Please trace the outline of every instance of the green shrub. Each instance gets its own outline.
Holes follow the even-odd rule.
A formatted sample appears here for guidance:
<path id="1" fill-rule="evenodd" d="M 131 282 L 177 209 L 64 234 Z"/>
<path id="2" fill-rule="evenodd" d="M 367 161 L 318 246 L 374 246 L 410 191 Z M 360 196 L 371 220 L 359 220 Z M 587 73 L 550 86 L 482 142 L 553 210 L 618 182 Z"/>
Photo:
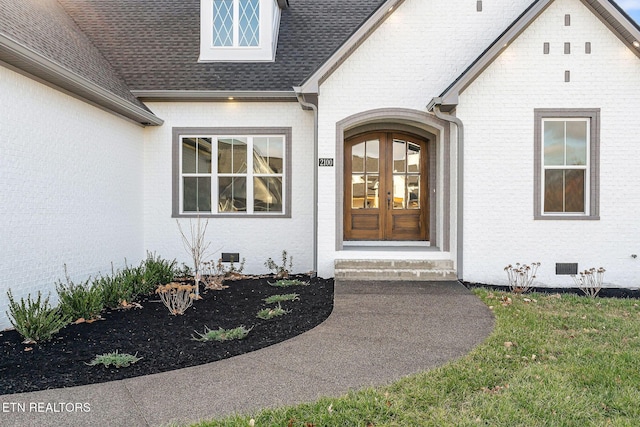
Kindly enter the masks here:
<path id="1" fill-rule="evenodd" d="M 282 279 L 273 283 L 269 282 L 268 281 L 269 285 L 276 287 L 282 287 L 301 286 L 305 286 L 309 285 L 309 282 L 305 282 L 301 280 L 297 279 Z"/>
<path id="2" fill-rule="evenodd" d="M 104 307 L 102 289 L 94 283 L 90 285 L 88 280 L 83 283 L 76 284 L 72 282 L 67 272 L 66 264 L 64 267 L 66 280 L 66 284 L 59 281 L 55 284 L 59 299 L 59 308 L 63 315 L 73 321 L 77 319 L 82 318 L 89 320 L 98 318 Z"/>
<path id="3" fill-rule="evenodd" d="M 124 269 L 117 273 L 118 279 L 122 281 L 122 285 L 125 289 L 129 289 L 131 293 L 131 299 L 134 300 L 140 295 L 144 294 L 145 287 L 143 283 L 144 279 L 144 270 L 143 266 L 134 267 L 126 266 Z"/>
<path id="4" fill-rule="evenodd" d="M 142 262 L 141 266 L 143 273 L 142 281 L 136 292 L 139 295 L 144 295 L 154 292 L 157 286 L 167 284 L 173 281 L 177 270 L 176 267 L 177 263 L 175 259 L 172 261 L 164 260 L 159 256 L 156 257 L 155 254 L 147 252 L 147 258 Z"/>
<path id="5" fill-rule="evenodd" d="M 127 367 L 136 362 L 142 359 L 137 357 L 137 353 L 133 355 L 125 353 L 120 353 L 119 354 L 117 350 L 114 352 L 98 355 L 89 363 L 86 365 L 93 366 L 100 364 L 105 365 L 103 366 L 108 367 L 112 365 L 117 368 L 123 367 Z"/>
<path id="6" fill-rule="evenodd" d="M 291 312 L 282 308 L 279 303 L 276 307 L 272 308 L 266 308 L 261 310 L 257 313 L 257 317 L 264 320 L 269 320 L 275 317 L 282 316 Z"/>
<path id="7" fill-rule="evenodd" d="M 205 330 L 204 334 L 194 331 L 199 337 L 192 336 L 193 339 L 198 341 L 205 342 L 214 340 L 217 341 L 225 341 L 237 339 L 244 339 L 248 335 L 252 328 L 247 329 L 243 326 L 231 329 L 226 329 L 220 328 L 217 330 L 212 330 L 205 326 Z"/>
<path id="8" fill-rule="evenodd" d="M 43 342 L 51 339 L 53 335 L 69 323 L 69 318 L 67 317 L 56 308 L 50 307 L 48 295 L 43 302 L 40 291 L 38 291 L 37 299 L 33 301 L 29 293 L 26 303 L 21 297 L 20 303 L 15 302 L 10 289 L 7 294 L 9 301 L 9 311 L 8 315 L 11 323 L 22 337 L 27 341 Z"/>
<path id="9" fill-rule="evenodd" d="M 100 289 L 102 293 L 102 298 L 104 306 L 114 309 L 120 307 L 123 302 L 131 302 L 133 294 L 133 289 L 123 278 L 121 272 L 113 273 L 109 276 L 102 276 L 94 281 L 94 285 Z"/>
<path id="10" fill-rule="evenodd" d="M 294 301 L 299 300 L 299 294 L 293 293 L 289 294 L 283 294 L 275 295 L 262 299 L 266 302 L 264 303 L 270 304 L 279 302 L 290 301 Z"/>

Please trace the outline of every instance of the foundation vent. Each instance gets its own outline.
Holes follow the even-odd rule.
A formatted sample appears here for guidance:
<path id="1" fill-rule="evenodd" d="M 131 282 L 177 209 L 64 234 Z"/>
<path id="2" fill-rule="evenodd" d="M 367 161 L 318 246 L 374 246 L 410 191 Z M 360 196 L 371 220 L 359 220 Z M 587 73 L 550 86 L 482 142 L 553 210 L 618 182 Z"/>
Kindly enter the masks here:
<path id="1" fill-rule="evenodd" d="M 556 275 L 577 275 L 578 273 L 578 263 L 556 263 Z"/>
<path id="2" fill-rule="evenodd" d="M 222 252 L 221 257 L 222 262 L 232 262 L 236 263 L 240 261 L 239 253 L 223 253 Z"/>

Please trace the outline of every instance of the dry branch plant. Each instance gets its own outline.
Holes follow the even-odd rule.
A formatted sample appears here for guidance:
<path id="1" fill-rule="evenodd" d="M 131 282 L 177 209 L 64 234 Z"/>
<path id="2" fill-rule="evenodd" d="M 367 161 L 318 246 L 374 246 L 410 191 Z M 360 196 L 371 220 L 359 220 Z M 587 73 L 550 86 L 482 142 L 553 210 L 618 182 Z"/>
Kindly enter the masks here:
<path id="1" fill-rule="evenodd" d="M 194 299 L 196 299 L 196 295 L 194 292 L 196 286 L 183 284 L 176 282 L 171 282 L 170 284 L 159 286 L 156 291 L 160 298 L 171 314 L 175 315 L 182 314 L 192 305 Z"/>
<path id="2" fill-rule="evenodd" d="M 535 262 L 530 265 L 516 263 L 515 267 L 509 265 L 504 269 L 507 273 L 510 288 L 513 293 L 524 293 L 531 290 L 533 282 L 536 277 L 536 272 L 541 263 Z"/>
<path id="3" fill-rule="evenodd" d="M 205 242 L 205 235 L 208 224 L 208 220 L 204 220 L 204 225 L 199 216 L 198 216 L 194 224 L 190 219 L 189 224 L 189 236 L 187 236 L 178 220 L 176 220 L 182 238 L 183 244 L 185 249 L 192 259 L 194 268 L 195 290 L 196 298 L 199 298 L 199 284 L 201 280 L 201 265 L 206 256 L 206 253 L 210 245 L 210 242 Z"/>
<path id="4" fill-rule="evenodd" d="M 594 299 L 602 288 L 602 283 L 605 269 L 601 267 L 597 269 L 593 268 L 589 269 L 579 273 L 579 276 L 573 275 L 571 276 L 573 279 L 577 287 L 583 291 L 586 295 Z"/>

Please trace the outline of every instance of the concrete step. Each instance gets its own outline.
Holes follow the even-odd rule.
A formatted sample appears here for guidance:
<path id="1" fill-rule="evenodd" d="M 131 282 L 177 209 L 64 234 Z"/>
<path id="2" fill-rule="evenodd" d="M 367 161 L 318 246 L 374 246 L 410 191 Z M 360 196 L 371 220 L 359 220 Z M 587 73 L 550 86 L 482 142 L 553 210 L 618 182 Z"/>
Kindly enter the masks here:
<path id="1" fill-rule="evenodd" d="M 334 276 L 336 280 L 364 280 L 387 281 L 442 281 L 457 280 L 457 275 L 451 260 L 382 260 L 358 259 L 356 260 L 336 260 Z"/>

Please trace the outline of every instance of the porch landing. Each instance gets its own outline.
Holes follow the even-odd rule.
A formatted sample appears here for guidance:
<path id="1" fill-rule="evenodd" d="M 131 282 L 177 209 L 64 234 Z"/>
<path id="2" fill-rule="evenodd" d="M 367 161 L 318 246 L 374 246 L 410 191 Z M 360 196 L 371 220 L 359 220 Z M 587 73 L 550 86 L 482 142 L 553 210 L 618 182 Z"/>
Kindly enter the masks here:
<path id="1" fill-rule="evenodd" d="M 457 274 L 451 260 L 394 259 L 339 259 L 335 261 L 335 271 L 334 276 L 336 280 L 360 281 L 364 280 L 387 281 L 453 281 L 457 280 Z"/>

